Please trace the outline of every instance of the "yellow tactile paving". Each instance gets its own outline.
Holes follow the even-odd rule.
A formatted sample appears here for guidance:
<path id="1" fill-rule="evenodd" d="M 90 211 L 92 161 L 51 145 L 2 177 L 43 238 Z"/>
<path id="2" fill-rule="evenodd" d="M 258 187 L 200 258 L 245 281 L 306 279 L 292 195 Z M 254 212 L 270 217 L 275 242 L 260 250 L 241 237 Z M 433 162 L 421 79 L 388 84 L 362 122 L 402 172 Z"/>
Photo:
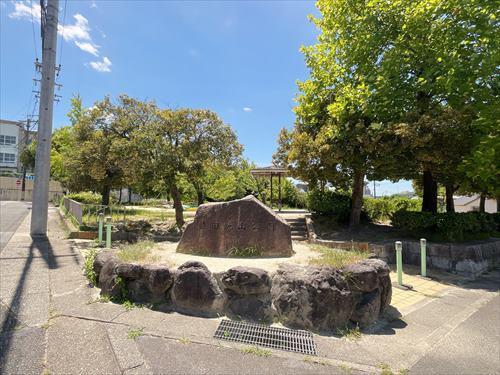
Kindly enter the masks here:
<path id="1" fill-rule="evenodd" d="M 411 286 L 413 288 L 408 290 L 395 287 L 393 288 L 391 305 L 400 311 L 405 310 L 418 303 L 426 299 L 439 298 L 451 286 L 443 282 L 437 281 L 434 279 L 423 278 L 415 274 L 417 273 L 417 269 L 409 268 L 410 273 L 403 273 L 403 284 Z M 394 285 L 397 281 L 397 274 L 393 271 L 390 275 Z M 453 279 L 457 279 L 452 275 L 447 274 L 444 278 Z"/>

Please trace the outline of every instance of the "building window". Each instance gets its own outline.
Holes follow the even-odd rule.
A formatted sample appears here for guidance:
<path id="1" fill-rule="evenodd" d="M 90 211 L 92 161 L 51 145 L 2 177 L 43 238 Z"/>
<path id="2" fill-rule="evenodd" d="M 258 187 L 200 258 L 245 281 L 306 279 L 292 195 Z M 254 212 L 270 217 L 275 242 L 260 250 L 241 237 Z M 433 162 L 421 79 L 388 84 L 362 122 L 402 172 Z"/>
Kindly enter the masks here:
<path id="1" fill-rule="evenodd" d="M 14 164 L 15 162 L 15 154 L 5 153 L 0 153 L 0 163 Z"/>
<path id="2" fill-rule="evenodd" d="M 16 145 L 16 136 L 0 135 L 0 145 Z"/>

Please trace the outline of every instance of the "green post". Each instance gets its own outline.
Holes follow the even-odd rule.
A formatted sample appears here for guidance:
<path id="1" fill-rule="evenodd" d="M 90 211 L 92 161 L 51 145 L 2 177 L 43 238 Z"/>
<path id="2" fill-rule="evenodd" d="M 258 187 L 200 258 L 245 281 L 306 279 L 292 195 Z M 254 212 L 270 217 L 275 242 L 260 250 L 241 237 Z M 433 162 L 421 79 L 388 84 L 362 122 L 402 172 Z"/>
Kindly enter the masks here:
<path id="1" fill-rule="evenodd" d="M 402 242 L 400 241 L 396 241 L 395 243 L 396 255 L 397 275 L 397 282 L 399 286 L 403 286 L 402 277 Z"/>
<path id="2" fill-rule="evenodd" d="M 107 248 L 111 248 L 111 221 L 112 219 L 109 215 L 106 219 L 106 246 Z"/>
<path id="3" fill-rule="evenodd" d="M 104 215 L 101 211 L 101 213 L 99 213 L 98 221 L 98 236 L 99 246 L 102 244 L 103 236 L 104 216 Z"/>
<path id="4" fill-rule="evenodd" d="M 421 275 L 422 277 L 426 277 L 426 239 L 422 238 L 421 240 L 420 238 L 421 256 Z"/>

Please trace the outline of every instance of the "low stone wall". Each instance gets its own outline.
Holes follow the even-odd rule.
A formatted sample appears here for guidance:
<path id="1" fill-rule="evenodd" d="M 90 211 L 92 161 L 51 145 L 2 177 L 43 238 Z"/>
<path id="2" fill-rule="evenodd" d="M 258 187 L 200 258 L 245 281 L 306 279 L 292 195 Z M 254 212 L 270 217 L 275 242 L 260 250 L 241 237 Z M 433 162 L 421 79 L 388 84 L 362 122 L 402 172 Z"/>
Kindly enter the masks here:
<path id="1" fill-rule="evenodd" d="M 427 243 L 426 249 L 427 257 L 427 267 L 442 270 L 470 278 L 474 278 L 494 267 L 500 265 L 500 239 L 492 239 L 492 240 L 473 243 Z M 420 265 L 420 245 L 419 241 L 402 241 L 403 264 Z M 370 251 L 376 254 L 380 258 L 389 263 L 395 263 L 395 248 L 394 241 L 390 243 L 376 244 L 369 244 Z"/>
<path id="2" fill-rule="evenodd" d="M 101 293 L 117 299 L 129 299 L 135 302 L 152 303 L 165 303 L 172 310 L 187 314 L 210 317 L 224 315 L 241 319 L 270 322 L 276 319 L 291 327 L 329 331 L 346 326 L 350 322 L 358 324 L 363 327 L 375 322 L 391 301 L 392 289 L 388 266 L 384 261 L 377 259 L 367 259 L 340 270 L 329 267 L 306 267 L 284 264 L 273 274 L 262 269 L 250 267 L 234 267 L 225 272 L 214 274 L 202 263 L 197 261 L 188 261 L 174 271 L 165 266 L 132 264 L 122 262 L 110 251 L 100 251 L 94 262 L 94 270 L 98 276 L 98 285 L 101 289 Z"/>

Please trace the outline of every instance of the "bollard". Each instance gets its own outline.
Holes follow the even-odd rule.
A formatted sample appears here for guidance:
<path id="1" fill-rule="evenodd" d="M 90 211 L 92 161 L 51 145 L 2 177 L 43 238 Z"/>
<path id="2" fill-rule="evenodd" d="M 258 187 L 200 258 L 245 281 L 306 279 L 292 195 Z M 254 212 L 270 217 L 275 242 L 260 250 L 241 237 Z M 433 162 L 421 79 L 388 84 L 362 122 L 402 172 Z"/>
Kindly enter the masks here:
<path id="1" fill-rule="evenodd" d="M 426 277 L 426 239 L 422 238 L 421 240 L 420 238 L 421 257 L 421 275 L 422 277 Z"/>
<path id="2" fill-rule="evenodd" d="M 107 248 L 111 248 L 111 221 L 112 219 L 109 215 L 106 219 L 106 246 Z"/>
<path id="3" fill-rule="evenodd" d="M 402 277 L 402 242 L 400 241 L 396 241 L 395 243 L 396 255 L 397 275 L 397 282 L 399 286 L 403 286 Z"/>
<path id="4" fill-rule="evenodd" d="M 98 220 L 98 236 L 99 246 L 101 246 L 103 241 L 103 233 L 104 219 L 104 215 L 103 213 L 99 213 Z"/>

